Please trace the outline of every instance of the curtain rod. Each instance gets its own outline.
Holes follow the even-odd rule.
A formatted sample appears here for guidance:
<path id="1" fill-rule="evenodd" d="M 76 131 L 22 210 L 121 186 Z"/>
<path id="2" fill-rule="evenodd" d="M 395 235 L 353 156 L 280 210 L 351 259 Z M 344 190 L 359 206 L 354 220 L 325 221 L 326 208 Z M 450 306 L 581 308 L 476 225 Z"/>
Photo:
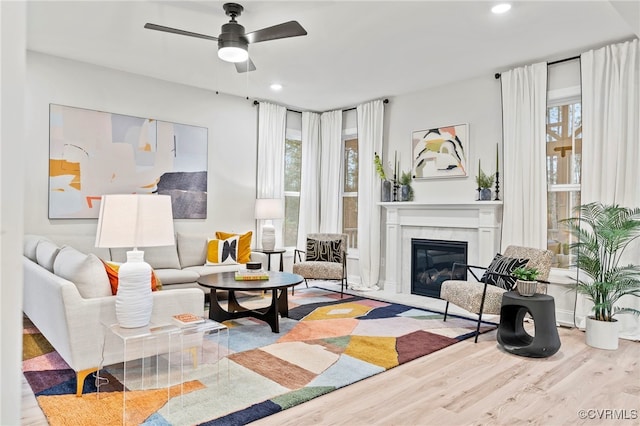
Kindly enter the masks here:
<path id="1" fill-rule="evenodd" d="M 575 56 L 554 61 L 548 62 L 547 63 L 548 66 L 566 62 L 573 60 L 580 59 L 580 55 Z M 497 73 L 494 75 L 495 79 L 499 79 L 501 77 L 501 73 Z"/>
<path id="2" fill-rule="evenodd" d="M 298 113 L 302 113 L 303 112 L 295 110 L 288 108 L 287 107 L 287 111 Z M 342 112 L 353 110 L 354 110 L 358 107 L 352 107 L 350 108 L 341 110 L 344 111 Z M 389 99 L 386 98 L 382 100 L 384 104 L 388 104 L 389 103 Z M 253 102 L 254 107 L 255 106 L 259 105 L 259 101 L 255 100 Z"/>

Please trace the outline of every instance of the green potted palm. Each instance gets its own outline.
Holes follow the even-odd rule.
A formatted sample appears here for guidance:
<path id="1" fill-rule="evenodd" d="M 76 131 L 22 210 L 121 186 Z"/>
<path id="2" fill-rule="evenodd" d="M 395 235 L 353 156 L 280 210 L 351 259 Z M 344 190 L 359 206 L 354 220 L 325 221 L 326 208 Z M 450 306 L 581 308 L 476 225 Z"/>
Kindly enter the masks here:
<path id="1" fill-rule="evenodd" d="M 518 267 L 511 272 L 511 275 L 517 278 L 516 285 L 516 289 L 519 294 L 523 296 L 533 296 L 536 292 L 538 283 L 537 279 L 540 273 L 536 268 L 524 267 Z"/>
<path id="2" fill-rule="evenodd" d="M 614 315 L 626 313 L 640 315 L 640 310 L 616 305 L 620 298 L 628 295 L 640 297 L 640 265 L 632 264 L 622 265 L 620 260 L 629 244 L 640 236 L 640 208 L 629 208 L 599 203 L 589 203 L 577 207 L 576 211 L 580 216 L 563 220 L 576 240 L 570 247 L 576 256 L 576 265 L 579 269 L 578 273 L 577 290 L 594 303 L 593 315 L 586 318 L 586 343 L 591 346 L 603 349 L 618 349 L 618 325 Z"/>

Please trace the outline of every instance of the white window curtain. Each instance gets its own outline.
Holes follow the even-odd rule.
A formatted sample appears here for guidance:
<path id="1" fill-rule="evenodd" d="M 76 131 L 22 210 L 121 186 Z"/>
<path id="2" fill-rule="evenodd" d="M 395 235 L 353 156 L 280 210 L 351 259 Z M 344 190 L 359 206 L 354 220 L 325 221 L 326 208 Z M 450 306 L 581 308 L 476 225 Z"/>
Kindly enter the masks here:
<path id="1" fill-rule="evenodd" d="M 258 131 L 258 147 L 257 190 L 257 198 L 280 198 L 284 204 L 284 155 L 286 124 L 286 107 L 260 101 L 259 108 Z M 282 219 L 272 220 L 276 230 L 276 247 L 282 247 Z M 264 221 L 258 219 L 257 233 L 260 234 Z M 261 235 L 257 235 L 256 241 L 261 241 Z"/>
<path id="2" fill-rule="evenodd" d="M 297 247 L 302 250 L 306 250 L 306 234 L 319 232 L 319 180 L 320 142 L 320 114 L 309 112 L 302 112 L 302 136 L 301 140 L 302 146 L 301 173 L 300 203 L 298 229 Z"/>
<path id="3" fill-rule="evenodd" d="M 384 105 L 382 100 L 376 100 L 371 102 L 357 106 L 359 168 L 358 179 L 358 233 L 359 267 L 361 282 L 359 289 L 378 289 L 381 244 L 380 231 L 380 223 L 381 209 L 378 204 L 381 184 L 380 180 L 376 173 L 373 160 L 375 152 L 382 152 L 383 140 Z"/>
<path id="4" fill-rule="evenodd" d="M 640 158 L 640 41 L 636 39 L 632 41 L 608 46 L 581 54 L 583 138 L 581 203 L 599 202 L 627 207 L 640 207 L 640 175 L 638 171 Z M 615 317 L 620 321 L 620 337 L 636 340 L 640 339 L 640 319 L 631 315 L 619 315 Z M 623 263 L 637 263 L 640 258 L 640 242 L 636 240 L 634 244 L 627 249 Z M 621 299 L 619 305 L 640 310 L 640 298 L 629 296 Z M 582 311 L 580 317 L 589 313 L 591 308 L 584 303 L 580 307 Z"/>
<path id="5" fill-rule="evenodd" d="M 546 62 L 509 70 L 501 75 L 502 91 L 503 125 L 504 178 L 502 183 L 504 204 L 502 239 L 502 250 L 511 245 L 516 245 L 544 249 L 547 245 L 546 148 L 546 117 L 547 67 Z"/>
<path id="6" fill-rule="evenodd" d="M 323 113 L 320 118 L 321 128 L 321 149 L 320 176 L 320 232 L 327 233 L 332 233 L 341 232 L 342 226 L 342 198 L 340 195 L 342 192 L 341 184 L 342 170 L 342 110 L 338 110 Z"/>

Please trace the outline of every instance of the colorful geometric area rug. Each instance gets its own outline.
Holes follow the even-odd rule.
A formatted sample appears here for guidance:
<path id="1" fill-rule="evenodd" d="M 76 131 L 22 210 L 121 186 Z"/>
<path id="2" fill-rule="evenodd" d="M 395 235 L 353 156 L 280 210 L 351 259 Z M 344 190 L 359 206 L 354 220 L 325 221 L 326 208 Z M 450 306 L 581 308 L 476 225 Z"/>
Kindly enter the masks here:
<path id="1" fill-rule="evenodd" d="M 205 335 L 201 359 L 197 364 L 186 363 L 177 382 L 162 376 L 178 370 L 165 368 L 177 359 L 154 358 L 133 372 L 127 367 L 125 424 L 164 425 L 244 425 L 457 343 L 474 335 L 476 322 L 451 315 L 445 323 L 442 314 L 422 309 L 345 294 L 341 300 L 339 293 L 319 288 L 298 289 L 289 299 L 289 318 L 280 318 L 280 333 L 272 333 L 269 326 L 258 320 L 247 318 L 225 322 L 229 330 L 228 339 L 222 334 Z M 59 356 L 34 326 L 25 318 L 23 358 L 23 371 L 50 425 L 123 425 L 123 364 L 105 367 L 100 373 L 100 386 L 97 394 L 96 377 L 91 375 L 85 380 L 83 397 L 75 397 L 75 374 Z M 155 387 L 135 378 L 145 372 L 145 368 L 154 371 L 159 378 L 156 382 L 171 385 Z M 483 323 L 481 333 L 496 329 L 496 324 Z M 267 304 L 270 299 L 264 298 L 253 302 Z"/>

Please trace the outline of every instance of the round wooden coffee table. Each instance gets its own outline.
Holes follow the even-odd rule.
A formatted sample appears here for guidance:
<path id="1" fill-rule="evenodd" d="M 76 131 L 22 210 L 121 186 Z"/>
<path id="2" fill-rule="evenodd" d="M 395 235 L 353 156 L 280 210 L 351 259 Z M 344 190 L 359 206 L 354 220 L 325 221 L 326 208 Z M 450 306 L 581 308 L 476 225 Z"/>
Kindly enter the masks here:
<path id="1" fill-rule="evenodd" d="M 231 319 L 247 317 L 253 317 L 268 323 L 274 333 L 279 333 L 279 314 L 288 318 L 288 304 L 287 289 L 303 282 L 303 277 L 299 275 L 285 272 L 275 272 L 269 271 L 269 280 L 241 281 L 235 280 L 235 272 L 216 273 L 200 277 L 197 282 L 201 286 L 210 288 L 210 301 L 209 318 L 221 322 Z M 235 295 L 235 291 L 272 291 L 272 297 L 271 304 L 265 308 L 251 309 L 241 306 L 238 302 Z M 228 307 L 225 311 L 219 303 L 217 295 L 218 290 L 228 292 Z"/>

